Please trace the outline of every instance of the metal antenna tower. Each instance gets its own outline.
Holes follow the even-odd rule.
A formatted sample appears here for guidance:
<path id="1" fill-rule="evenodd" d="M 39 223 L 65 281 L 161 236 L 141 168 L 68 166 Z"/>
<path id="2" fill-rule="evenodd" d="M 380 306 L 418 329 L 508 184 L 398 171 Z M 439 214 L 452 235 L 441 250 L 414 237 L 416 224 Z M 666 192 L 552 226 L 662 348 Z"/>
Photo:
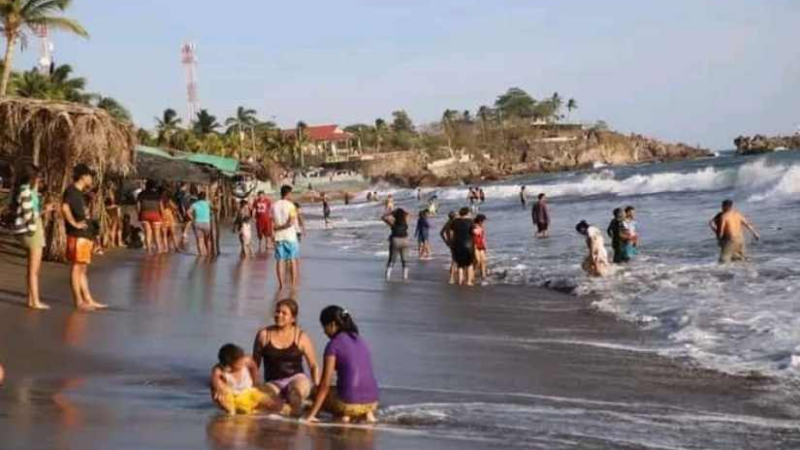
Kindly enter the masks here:
<path id="1" fill-rule="evenodd" d="M 191 124 L 195 119 L 200 109 L 198 94 L 196 73 L 197 65 L 197 61 L 195 53 L 195 45 L 191 43 L 185 43 L 181 48 L 182 61 L 185 71 L 187 91 L 187 125 Z"/>
<path id="2" fill-rule="evenodd" d="M 35 34 L 39 37 L 41 46 L 40 49 L 40 57 L 38 61 L 37 68 L 40 74 L 45 75 L 49 75 L 52 71 L 54 62 L 53 57 L 54 46 L 49 37 L 48 29 L 46 25 L 40 25 L 35 27 Z"/>

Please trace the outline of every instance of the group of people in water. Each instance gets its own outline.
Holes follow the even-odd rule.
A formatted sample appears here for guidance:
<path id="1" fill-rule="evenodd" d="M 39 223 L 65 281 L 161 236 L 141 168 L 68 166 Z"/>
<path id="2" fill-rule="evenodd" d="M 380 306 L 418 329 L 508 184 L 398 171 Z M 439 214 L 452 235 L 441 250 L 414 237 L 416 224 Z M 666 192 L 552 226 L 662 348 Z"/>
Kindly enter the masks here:
<path id="1" fill-rule="evenodd" d="M 297 302 L 291 299 L 277 301 L 274 312 L 274 324 L 256 332 L 251 356 L 235 344 L 225 344 L 218 351 L 218 362 L 212 369 L 210 384 L 212 399 L 220 408 L 230 414 L 247 414 L 259 411 L 275 413 L 314 422 L 322 411 L 328 412 L 341 422 L 363 421 L 369 423 L 375 423 L 379 397 L 378 385 L 374 373 L 370 349 L 362 336 L 350 312 L 337 305 L 325 307 L 320 314 L 320 324 L 329 340 L 325 347 L 321 368 L 311 337 L 297 325 L 299 307 Z M 263 384 L 259 383 L 259 371 L 263 371 Z M 337 381 L 333 385 L 334 374 Z"/>

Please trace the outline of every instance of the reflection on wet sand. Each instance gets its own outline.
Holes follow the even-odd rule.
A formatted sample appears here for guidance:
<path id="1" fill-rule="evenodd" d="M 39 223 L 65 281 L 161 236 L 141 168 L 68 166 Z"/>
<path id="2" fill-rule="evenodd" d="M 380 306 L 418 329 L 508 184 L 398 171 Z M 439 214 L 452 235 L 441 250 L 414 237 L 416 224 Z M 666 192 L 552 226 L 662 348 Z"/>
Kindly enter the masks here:
<path id="1" fill-rule="evenodd" d="M 317 450 L 371 450 L 375 448 L 375 434 L 372 428 L 322 425 L 308 425 L 288 420 L 249 416 L 227 416 L 219 415 L 211 418 L 206 428 L 208 440 L 215 450 L 225 450 L 249 448 L 276 450 L 312 449 Z"/>

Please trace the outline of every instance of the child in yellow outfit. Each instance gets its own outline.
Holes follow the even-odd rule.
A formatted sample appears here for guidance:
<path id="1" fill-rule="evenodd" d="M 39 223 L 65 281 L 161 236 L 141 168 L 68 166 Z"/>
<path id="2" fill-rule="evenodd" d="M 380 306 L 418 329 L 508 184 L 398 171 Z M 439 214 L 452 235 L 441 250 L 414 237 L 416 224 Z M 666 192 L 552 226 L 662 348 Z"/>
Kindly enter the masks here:
<path id="1" fill-rule="evenodd" d="M 281 401 L 255 387 L 253 380 L 257 378 L 257 368 L 253 360 L 244 353 L 243 349 L 233 344 L 226 344 L 219 351 L 218 355 L 219 363 L 212 368 L 211 382 L 212 397 L 215 403 L 229 414 L 250 414 L 257 411 L 279 412 L 283 406 Z"/>

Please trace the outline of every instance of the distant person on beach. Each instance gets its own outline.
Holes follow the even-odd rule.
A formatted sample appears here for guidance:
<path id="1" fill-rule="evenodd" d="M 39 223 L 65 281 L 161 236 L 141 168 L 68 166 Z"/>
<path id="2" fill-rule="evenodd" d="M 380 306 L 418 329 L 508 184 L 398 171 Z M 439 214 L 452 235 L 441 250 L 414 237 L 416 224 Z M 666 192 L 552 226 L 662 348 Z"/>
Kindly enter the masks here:
<path id="1" fill-rule="evenodd" d="M 107 194 L 105 202 L 105 208 L 108 221 L 108 241 L 106 244 L 111 247 L 117 248 L 125 246 L 122 236 L 122 206 L 116 201 L 116 197 L 113 190 Z"/>
<path id="2" fill-rule="evenodd" d="M 437 206 L 438 197 L 434 195 L 429 199 L 428 204 L 428 208 L 427 206 L 429 216 L 434 216 L 437 214 L 438 204 Z"/>
<path id="3" fill-rule="evenodd" d="M 282 403 L 275 398 L 256 388 L 254 381 L 257 376 L 257 368 L 252 359 L 247 356 L 242 348 L 232 344 L 226 344 L 219 349 L 218 356 L 218 363 L 213 367 L 210 381 L 212 399 L 219 407 L 231 415 L 240 414 L 251 414 L 257 411 L 277 411 L 281 409 Z"/>
<path id="4" fill-rule="evenodd" d="M 209 256 L 212 248 L 211 211 L 211 206 L 207 199 L 205 191 L 199 194 L 198 200 L 193 203 L 189 209 L 188 214 L 193 225 L 195 235 L 197 244 L 198 254 L 202 257 Z"/>
<path id="5" fill-rule="evenodd" d="M 51 308 L 42 302 L 39 293 L 39 278 L 43 252 L 45 245 L 45 231 L 42 219 L 43 214 L 49 212 L 53 209 L 51 205 L 43 205 L 39 192 L 40 175 L 38 167 L 31 164 L 25 167 L 19 175 L 14 189 L 11 196 L 11 210 L 15 213 L 14 227 L 19 233 L 21 243 L 28 255 L 26 276 L 27 280 L 27 307 L 36 310 L 46 310 Z"/>
<path id="6" fill-rule="evenodd" d="M 302 211 L 302 207 L 301 203 L 295 201 L 294 204 L 296 209 L 297 215 L 297 221 L 298 225 L 296 229 L 297 233 L 298 242 L 302 242 L 303 236 L 306 230 L 305 225 L 304 217 Z"/>
<path id="7" fill-rule="evenodd" d="M 449 272 L 449 283 L 453 285 L 456 281 L 456 276 L 458 272 L 458 267 L 455 260 L 455 256 L 453 244 L 454 240 L 454 233 L 451 226 L 453 222 L 457 217 L 457 214 L 453 211 L 448 212 L 448 221 L 445 223 L 440 231 L 440 236 L 450 251 L 451 257 L 451 262 Z"/>
<path id="8" fill-rule="evenodd" d="M 177 235 L 176 227 L 178 226 L 178 215 L 179 217 L 178 207 L 171 197 L 166 192 L 162 193 L 163 214 L 162 231 L 165 251 L 169 252 L 173 251 L 177 252 L 180 248 L 180 241 Z"/>
<path id="9" fill-rule="evenodd" d="M 92 259 L 96 231 L 91 229 L 88 219 L 84 193 L 92 188 L 94 171 L 84 164 L 78 164 L 73 171 L 73 184 L 68 187 L 63 196 L 62 213 L 64 217 L 67 236 L 67 247 L 66 256 L 71 265 L 71 284 L 72 298 L 77 309 L 85 310 L 107 309 L 107 305 L 95 301 L 90 292 L 88 280 L 88 268 Z"/>
<path id="10" fill-rule="evenodd" d="M 484 190 L 481 188 L 478 189 L 479 200 L 481 204 L 485 203 L 485 201 L 486 199 Z"/>
<path id="11" fill-rule="evenodd" d="M 252 220 L 253 212 L 245 199 L 239 201 L 239 207 L 234 222 L 234 232 L 236 232 L 239 238 L 241 249 L 240 256 L 245 257 L 253 256 L 252 241 Z"/>
<path id="12" fill-rule="evenodd" d="M 623 226 L 624 216 L 624 212 L 622 208 L 616 208 L 613 212 L 613 218 L 608 225 L 607 232 L 612 241 L 612 248 L 614 252 L 613 258 L 614 264 L 619 264 L 625 262 L 622 246 L 621 231 Z"/>
<path id="13" fill-rule="evenodd" d="M 470 216 L 470 212 L 469 208 L 461 208 L 457 218 L 450 222 L 450 228 L 452 231 L 452 241 L 453 257 L 457 270 L 457 284 L 464 285 L 470 286 L 474 285 L 475 244 L 473 232 L 474 222 Z"/>
<path id="14" fill-rule="evenodd" d="M 163 219 L 163 205 L 160 192 L 156 183 L 152 180 L 146 180 L 145 189 L 139 194 L 136 200 L 137 213 L 145 231 L 145 249 L 147 253 L 163 253 L 163 243 L 161 230 Z"/>
<path id="15" fill-rule="evenodd" d="M 418 187 L 416 190 L 416 197 L 417 201 L 421 201 L 422 197 L 422 192 L 421 188 Z"/>
<path id="16" fill-rule="evenodd" d="M 521 186 L 519 194 L 519 197 L 521 204 L 522 207 L 525 208 L 527 204 L 527 201 L 526 186 Z"/>
<path id="17" fill-rule="evenodd" d="M 131 222 L 131 215 L 126 213 L 123 217 L 122 225 L 123 241 L 128 248 L 135 249 L 140 249 L 144 247 L 141 228 L 133 226 Z"/>
<path id="18" fill-rule="evenodd" d="M 316 422 L 320 411 L 324 410 L 334 415 L 337 420 L 346 423 L 356 420 L 363 420 L 369 423 L 376 423 L 375 413 L 378 407 L 379 395 L 378 385 L 374 373 L 370 349 L 364 339 L 360 336 L 358 328 L 349 312 L 338 306 L 329 306 L 321 311 L 320 320 L 324 332 L 330 339 L 324 352 L 324 364 L 322 378 L 317 390 L 313 405 L 305 417 L 305 421 Z M 336 375 L 336 386 L 332 385 L 334 374 Z"/>
<path id="19" fill-rule="evenodd" d="M 420 211 L 415 231 L 415 235 L 418 245 L 418 254 L 420 259 L 425 260 L 430 259 L 431 255 L 430 248 L 430 223 L 428 219 L 428 211 L 424 209 Z"/>
<path id="20" fill-rule="evenodd" d="M 390 212 L 394 210 L 394 202 L 393 195 L 389 194 L 386 199 L 384 206 L 385 207 L 385 211 Z"/>
<path id="21" fill-rule="evenodd" d="M 351 201 L 351 195 L 349 192 L 345 192 L 344 195 L 344 202 L 345 206 L 349 206 Z"/>
<path id="22" fill-rule="evenodd" d="M 180 239 L 180 248 L 185 249 L 188 245 L 188 236 L 189 230 L 192 224 L 188 212 L 192 204 L 195 200 L 189 191 L 189 187 L 186 183 L 182 183 L 175 195 L 175 202 L 178 207 L 179 215 L 180 219 L 183 224 L 182 228 L 180 231 L 181 234 Z"/>
<path id="23" fill-rule="evenodd" d="M 319 385 L 321 376 L 316 357 L 316 352 L 312 340 L 297 324 L 299 309 L 298 304 L 293 299 L 285 299 L 277 302 L 274 313 L 274 325 L 264 328 L 257 333 L 253 348 L 253 359 L 257 369 L 263 364 L 266 389 L 290 404 L 292 415 L 299 416 L 302 411 L 303 402 L 310 396 L 313 386 Z M 303 366 L 304 359 L 308 367 L 311 379 L 305 374 Z"/>
<path id="24" fill-rule="evenodd" d="M 637 229 L 637 223 L 635 220 L 635 209 L 632 205 L 625 208 L 622 222 L 620 228 L 620 246 L 622 254 L 622 258 L 623 262 L 630 262 L 638 253 L 639 236 Z"/>
<path id="25" fill-rule="evenodd" d="M 389 255 L 386 270 L 386 279 L 390 280 L 393 267 L 398 256 L 401 261 L 403 272 L 403 279 L 408 281 L 409 273 L 407 265 L 408 241 L 409 234 L 408 231 L 408 218 L 409 214 L 402 208 L 398 208 L 382 216 L 382 221 L 390 227 L 389 248 Z"/>
<path id="26" fill-rule="evenodd" d="M 299 230 L 298 211 L 292 199 L 292 186 L 284 185 L 281 189 L 281 199 L 273 205 L 272 214 L 274 222 L 274 229 L 276 269 L 280 290 L 290 281 L 291 286 L 297 286 L 299 276 L 298 269 L 299 247 L 298 234 Z"/>
<path id="27" fill-rule="evenodd" d="M 473 231 L 473 236 L 475 248 L 475 268 L 476 276 L 479 275 L 482 282 L 487 281 L 488 274 L 487 259 L 486 233 L 485 224 L 487 218 L 484 214 L 479 214 L 475 217 Z"/>
<path id="28" fill-rule="evenodd" d="M 586 242 L 589 253 L 582 263 L 583 270 L 593 277 L 603 277 L 610 273 L 610 266 L 601 231 L 597 228 L 588 224 L 585 220 L 576 225 L 576 231 L 580 234 L 586 237 Z"/>
<path id="29" fill-rule="evenodd" d="M 323 218 L 324 224 L 324 229 L 329 229 L 331 225 L 331 208 L 328 199 L 327 194 L 323 194 L 322 199 Z"/>
<path id="30" fill-rule="evenodd" d="M 719 220 L 719 225 L 717 235 L 720 247 L 720 254 L 719 263 L 726 264 L 735 261 L 742 261 L 746 260 L 746 246 L 744 232 L 746 228 L 754 237 L 756 241 L 760 240 L 760 236 L 751 223 L 738 211 L 734 209 L 732 200 L 725 200 L 722 205 L 722 213 Z"/>
<path id="31" fill-rule="evenodd" d="M 273 237 L 272 201 L 265 195 L 264 191 L 259 191 L 253 205 L 254 215 L 255 215 L 258 244 L 257 252 L 261 252 L 262 248 L 265 250 L 274 246 Z"/>
<path id="32" fill-rule="evenodd" d="M 549 238 L 549 230 L 550 220 L 549 209 L 546 200 L 546 196 L 544 193 L 540 193 L 537 200 L 534 204 L 531 211 L 532 213 L 532 220 L 537 232 L 536 236 L 539 238 Z"/>

